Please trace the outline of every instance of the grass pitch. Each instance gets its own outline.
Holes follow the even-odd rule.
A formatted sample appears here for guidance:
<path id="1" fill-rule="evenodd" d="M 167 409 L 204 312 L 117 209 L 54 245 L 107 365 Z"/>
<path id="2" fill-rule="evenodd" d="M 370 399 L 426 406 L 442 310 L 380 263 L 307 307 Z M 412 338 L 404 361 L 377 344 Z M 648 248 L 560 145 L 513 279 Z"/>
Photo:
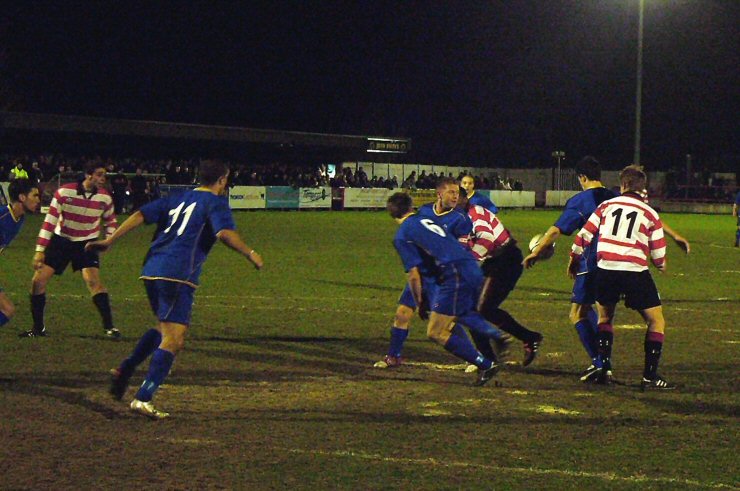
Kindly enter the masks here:
<path id="1" fill-rule="evenodd" d="M 553 258 L 526 272 L 504 307 L 523 323 L 545 333 L 541 356 L 527 370 L 512 364 L 485 388 L 471 387 L 474 375 L 463 373 L 456 359 L 425 338 L 425 324 L 415 319 L 404 353 L 411 363 L 394 371 L 371 368 L 386 350 L 393 311 L 406 278 L 390 243 L 396 226 L 384 212 L 248 212 L 235 214 L 242 235 L 264 256 L 266 267 L 260 272 L 219 244 L 208 259 L 197 296 L 189 342 L 154 401 L 173 418 L 156 423 L 129 413 L 125 404 L 112 401 L 107 394 L 107 371 L 128 354 L 139 335 L 154 322 L 137 276 L 153 229 L 143 229 L 125 238 L 103 258 L 102 277 L 111 294 L 115 320 L 125 337 L 119 344 L 103 337 L 98 316 L 79 275 L 68 272 L 48 285 L 47 339 L 17 339 L 16 333 L 31 326 L 28 297 L 34 239 L 42 219 L 34 216 L 2 258 L 1 284 L 19 309 L 15 318 L 0 331 L 0 489 L 134 488 L 204 489 L 568 489 L 598 486 L 602 489 L 740 489 L 737 356 L 739 331 L 740 251 L 731 247 L 735 228 L 731 217 L 665 214 L 663 218 L 693 243 L 688 258 L 669 243 L 668 274 L 653 273 L 664 301 L 668 329 L 660 371 L 680 388 L 670 393 L 642 393 L 636 388 L 642 371 L 644 328 L 639 315 L 621 307 L 617 314 L 614 349 L 616 386 L 604 388 L 580 384 L 576 376 L 588 363 L 567 316 L 571 285 L 565 273 L 570 238 L 561 238 Z M 554 222 L 557 212 L 505 211 L 500 218 L 522 244 Z M 133 379 L 136 385 L 145 374 L 146 363 Z"/>

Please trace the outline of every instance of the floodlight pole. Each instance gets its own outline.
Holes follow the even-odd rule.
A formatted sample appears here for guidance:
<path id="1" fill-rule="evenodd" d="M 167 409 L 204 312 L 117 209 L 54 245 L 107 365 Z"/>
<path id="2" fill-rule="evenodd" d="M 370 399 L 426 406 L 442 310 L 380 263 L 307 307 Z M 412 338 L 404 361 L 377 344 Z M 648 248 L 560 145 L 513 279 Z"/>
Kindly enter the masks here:
<path id="1" fill-rule="evenodd" d="M 643 47 L 643 29 L 644 7 L 644 0 L 639 0 L 639 10 L 638 33 L 637 53 L 636 86 L 635 119 L 635 130 L 634 153 L 633 164 L 640 165 L 641 129 L 642 83 Z"/>

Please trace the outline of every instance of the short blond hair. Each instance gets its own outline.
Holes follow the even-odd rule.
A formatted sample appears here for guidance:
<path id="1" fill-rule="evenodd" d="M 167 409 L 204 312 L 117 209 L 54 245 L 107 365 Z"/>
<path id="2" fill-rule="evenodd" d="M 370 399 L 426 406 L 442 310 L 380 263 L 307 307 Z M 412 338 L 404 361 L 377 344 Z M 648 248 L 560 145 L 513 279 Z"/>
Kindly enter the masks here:
<path id="1" fill-rule="evenodd" d="M 647 176 L 640 166 L 633 164 L 625 167 L 620 173 L 620 183 L 622 188 L 626 191 L 641 192 L 646 188 L 647 180 Z"/>

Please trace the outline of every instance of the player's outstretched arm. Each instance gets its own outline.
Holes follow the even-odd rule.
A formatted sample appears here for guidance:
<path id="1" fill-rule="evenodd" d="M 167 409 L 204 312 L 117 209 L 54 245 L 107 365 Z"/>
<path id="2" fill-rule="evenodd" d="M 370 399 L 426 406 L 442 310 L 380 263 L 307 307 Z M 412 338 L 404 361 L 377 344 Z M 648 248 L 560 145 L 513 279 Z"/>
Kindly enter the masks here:
<path id="1" fill-rule="evenodd" d="M 144 223 L 144 216 L 139 210 L 133 214 L 119 227 L 108 237 L 104 240 L 100 240 L 87 243 L 84 250 L 91 251 L 97 251 L 101 252 L 106 251 L 119 239 L 131 231 Z"/>
<path id="2" fill-rule="evenodd" d="M 687 239 L 686 239 L 679 234 L 664 222 L 662 222 L 663 230 L 664 228 L 665 233 L 669 235 L 674 241 L 686 254 L 690 254 L 690 245 Z"/>
<path id="3" fill-rule="evenodd" d="M 561 234 L 559 227 L 551 226 L 546 232 L 540 240 L 538 245 L 533 249 L 529 255 L 524 258 L 522 265 L 526 268 L 531 268 L 537 261 L 540 251 L 548 247 L 556 241 Z"/>
<path id="4" fill-rule="evenodd" d="M 245 256 L 259 271 L 263 266 L 263 261 L 260 255 L 255 250 L 248 247 L 243 241 L 236 231 L 227 229 L 223 229 L 217 233 L 218 239 L 230 248 Z"/>

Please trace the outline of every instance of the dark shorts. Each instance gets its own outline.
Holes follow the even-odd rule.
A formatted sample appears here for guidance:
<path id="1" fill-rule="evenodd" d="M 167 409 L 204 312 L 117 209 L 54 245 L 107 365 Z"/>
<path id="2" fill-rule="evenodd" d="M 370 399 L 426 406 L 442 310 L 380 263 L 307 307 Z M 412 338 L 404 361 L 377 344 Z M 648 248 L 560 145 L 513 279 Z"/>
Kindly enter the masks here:
<path id="1" fill-rule="evenodd" d="M 71 261 L 73 271 L 78 271 L 87 268 L 99 268 L 100 264 L 99 256 L 97 252 L 85 251 L 85 246 L 89 241 L 72 241 L 54 234 L 45 250 L 45 256 L 44 263 L 54 269 L 55 275 L 61 275 Z"/>
<path id="2" fill-rule="evenodd" d="M 590 271 L 577 275 L 573 285 L 571 301 L 573 303 L 581 305 L 593 305 L 596 300 L 596 271 Z"/>
<path id="3" fill-rule="evenodd" d="M 623 296 L 625 300 L 625 306 L 638 311 L 660 306 L 661 302 L 656 286 L 649 271 L 636 272 L 607 270 L 598 268 L 596 274 L 596 300 L 603 305 L 616 305 Z"/>
<path id="4" fill-rule="evenodd" d="M 195 289 L 191 286 L 179 282 L 160 280 L 144 280 L 145 287 L 152 310 L 160 322 L 171 322 L 186 325 L 190 325 L 194 293 Z"/>
<path id="5" fill-rule="evenodd" d="M 422 293 L 431 306 L 433 298 L 436 294 L 437 286 L 434 280 L 428 279 L 422 277 Z M 403 305 L 415 310 L 417 306 L 409 286 L 407 283 L 398 301 L 399 305 Z"/>
<path id="6" fill-rule="evenodd" d="M 503 251 L 498 256 L 485 260 L 481 266 L 481 269 L 485 278 L 483 289 L 480 299 L 481 303 L 481 308 L 491 309 L 496 308 L 506 299 L 509 294 L 515 287 L 523 271 L 522 261 L 523 257 L 521 250 L 513 243 L 504 247 Z"/>
<path id="7" fill-rule="evenodd" d="M 450 316 L 461 316 L 476 309 L 483 281 L 483 276 L 480 269 L 474 261 L 461 261 L 456 263 L 451 263 L 444 266 L 441 279 L 441 283 L 438 287 L 436 295 L 431 303 L 431 311 Z"/>

